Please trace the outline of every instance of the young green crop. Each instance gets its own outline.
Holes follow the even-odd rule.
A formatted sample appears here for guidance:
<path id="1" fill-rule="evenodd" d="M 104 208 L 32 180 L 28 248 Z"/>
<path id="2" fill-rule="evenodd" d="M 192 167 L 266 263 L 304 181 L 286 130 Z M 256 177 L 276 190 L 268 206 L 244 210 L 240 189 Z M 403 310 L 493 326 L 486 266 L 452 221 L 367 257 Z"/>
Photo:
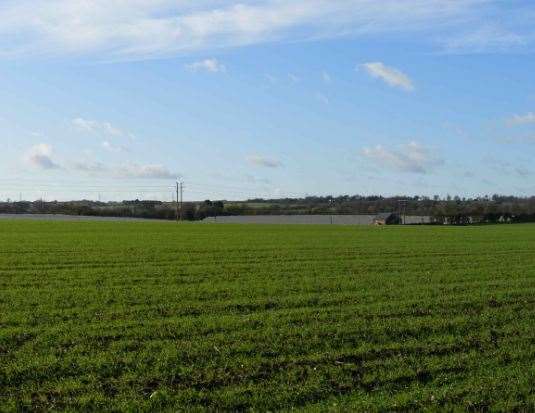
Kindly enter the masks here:
<path id="1" fill-rule="evenodd" d="M 535 410 L 535 225 L 515 225 L 464 227 L 370 227 L 182 224 L 151 222 L 49 222 L 1 221 L 0 226 L 0 410 L 116 410 L 125 411 L 184 410 L 380 410 Z"/>

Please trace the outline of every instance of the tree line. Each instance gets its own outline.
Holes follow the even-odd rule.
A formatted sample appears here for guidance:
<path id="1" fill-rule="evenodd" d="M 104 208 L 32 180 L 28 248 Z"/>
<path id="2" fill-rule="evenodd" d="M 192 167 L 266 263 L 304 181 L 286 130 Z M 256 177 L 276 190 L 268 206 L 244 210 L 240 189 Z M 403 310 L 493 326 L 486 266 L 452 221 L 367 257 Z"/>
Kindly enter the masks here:
<path id="1" fill-rule="evenodd" d="M 245 201 L 229 201 L 221 200 L 184 203 L 180 215 L 185 220 L 201 220 L 207 217 L 230 215 L 268 215 L 291 214 L 375 214 L 385 212 L 393 212 L 402 215 L 430 216 L 433 223 L 462 224 L 511 222 L 535 222 L 535 197 L 524 197 L 496 195 L 472 198 L 450 197 L 400 196 L 394 197 L 349 195 L 336 196 L 312 196 L 301 198 L 267 199 L 252 199 Z M 48 202 L 42 201 L 0 202 L 0 213 L 23 214 L 59 214 L 93 216 L 148 218 L 173 220 L 177 218 L 177 204 L 172 202 L 129 200 L 120 202 L 100 202 L 92 201 Z"/>

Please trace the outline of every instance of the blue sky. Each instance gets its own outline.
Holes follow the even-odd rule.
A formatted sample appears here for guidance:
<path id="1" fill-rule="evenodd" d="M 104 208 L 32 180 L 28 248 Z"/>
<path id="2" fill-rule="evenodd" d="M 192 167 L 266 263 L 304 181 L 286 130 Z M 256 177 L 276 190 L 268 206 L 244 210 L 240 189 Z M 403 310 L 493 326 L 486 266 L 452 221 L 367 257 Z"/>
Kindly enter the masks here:
<path id="1" fill-rule="evenodd" d="M 137 198 L 170 200 L 177 176 L 185 182 L 187 200 L 341 194 L 430 195 L 535 194 L 535 84 L 534 80 L 535 6 L 534 1 L 446 0 L 296 0 L 227 1 L 223 0 L 94 0 L 8 0 L 0 3 L 0 199 L 67 199 L 82 198 L 110 200 Z"/>

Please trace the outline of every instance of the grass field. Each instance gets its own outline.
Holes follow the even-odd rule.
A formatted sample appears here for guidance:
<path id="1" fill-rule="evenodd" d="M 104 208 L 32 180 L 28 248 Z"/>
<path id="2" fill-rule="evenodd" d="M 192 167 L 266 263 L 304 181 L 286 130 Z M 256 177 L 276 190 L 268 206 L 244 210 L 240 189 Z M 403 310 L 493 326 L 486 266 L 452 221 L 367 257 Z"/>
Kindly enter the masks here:
<path id="1" fill-rule="evenodd" d="M 314 411 L 443 409 L 523 411 L 535 409 L 535 225 L 460 227 L 372 227 L 213 225 L 206 224 L 0 221 L 0 410 L 197 410 L 274 410 L 295 408 Z"/>

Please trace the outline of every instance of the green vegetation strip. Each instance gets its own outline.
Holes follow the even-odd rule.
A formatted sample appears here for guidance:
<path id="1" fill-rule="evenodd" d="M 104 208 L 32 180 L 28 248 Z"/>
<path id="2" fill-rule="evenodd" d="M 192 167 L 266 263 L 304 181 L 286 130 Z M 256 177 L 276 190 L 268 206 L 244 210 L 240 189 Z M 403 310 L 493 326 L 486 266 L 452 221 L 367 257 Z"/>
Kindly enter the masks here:
<path id="1" fill-rule="evenodd" d="M 0 223 L 0 411 L 35 410 L 113 410 L 120 411 L 193 410 L 291 410 L 332 411 L 421 410 L 526 411 L 535 409 L 535 224 L 468 227 L 370 227 L 223 225 L 128 222 L 50 222 L 4 221 Z"/>

